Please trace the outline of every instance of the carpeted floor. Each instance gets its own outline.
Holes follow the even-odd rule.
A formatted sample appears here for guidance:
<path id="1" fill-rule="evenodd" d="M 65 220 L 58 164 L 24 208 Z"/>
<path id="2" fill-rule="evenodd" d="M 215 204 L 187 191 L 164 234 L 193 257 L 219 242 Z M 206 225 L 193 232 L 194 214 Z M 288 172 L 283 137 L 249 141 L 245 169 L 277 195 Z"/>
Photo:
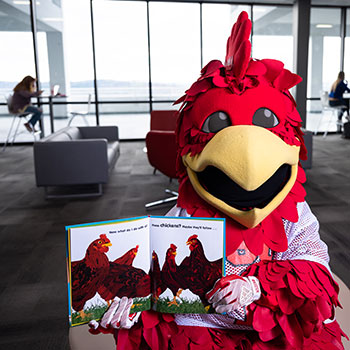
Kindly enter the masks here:
<path id="1" fill-rule="evenodd" d="M 43 189 L 36 188 L 35 184 L 32 153 L 32 147 L 9 147 L 5 152 L 0 154 L 0 191 L 1 195 L 0 210 L 0 349 L 69 350 L 68 337 L 68 316 L 65 255 L 65 225 L 143 215 L 147 213 L 144 207 L 145 203 L 168 196 L 163 192 L 166 187 L 176 189 L 177 183 L 169 184 L 169 180 L 161 174 L 154 175 L 143 150 L 144 142 L 123 142 L 121 146 L 121 154 L 108 185 L 104 186 L 104 195 L 98 198 L 54 200 L 48 201 L 44 199 Z M 321 223 L 320 236 L 328 244 L 332 270 L 350 287 L 350 276 L 348 272 L 350 265 L 350 237 L 348 233 L 350 225 L 350 163 L 348 159 L 350 152 L 350 141 L 342 139 L 337 135 L 331 135 L 326 138 L 318 137 L 314 138 L 314 156 L 313 169 L 307 172 L 308 180 L 306 186 L 308 202 Z M 164 215 L 173 204 L 168 204 L 147 212 L 159 215 Z"/>

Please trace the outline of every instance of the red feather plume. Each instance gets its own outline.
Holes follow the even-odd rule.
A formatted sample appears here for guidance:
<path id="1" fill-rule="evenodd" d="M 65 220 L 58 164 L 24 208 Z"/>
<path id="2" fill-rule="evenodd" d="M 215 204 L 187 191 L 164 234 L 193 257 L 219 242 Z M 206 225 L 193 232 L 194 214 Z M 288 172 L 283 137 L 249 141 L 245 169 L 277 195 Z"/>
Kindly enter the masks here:
<path id="1" fill-rule="evenodd" d="M 251 44 L 249 40 L 252 25 L 250 20 L 249 20 L 247 12 L 243 11 L 239 16 L 237 20 L 232 29 L 231 35 L 228 39 L 227 44 L 227 51 L 225 61 L 226 72 L 230 75 L 240 79 L 244 76 L 248 66 L 250 60 L 251 48 Z"/>

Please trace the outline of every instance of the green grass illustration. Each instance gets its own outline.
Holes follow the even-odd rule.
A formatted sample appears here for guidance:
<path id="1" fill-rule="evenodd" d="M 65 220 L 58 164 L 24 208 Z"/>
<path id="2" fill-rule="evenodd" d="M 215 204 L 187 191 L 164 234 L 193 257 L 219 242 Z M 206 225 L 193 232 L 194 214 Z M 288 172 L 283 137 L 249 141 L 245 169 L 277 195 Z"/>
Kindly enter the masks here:
<path id="1" fill-rule="evenodd" d="M 202 314 L 215 312 L 211 307 L 207 310 L 199 299 L 193 300 L 186 298 L 177 298 L 178 305 L 171 305 L 167 304 L 173 299 L 168 297 L 160 297 L 156 304 L 156 309 L 158 312 L 169 313 L 198 313 Z M 72 326 L 76 325 L 86 323 L 92 320 L 100 320 L 105 312 L 109 306 L 101 304 L 97 304 L 84 309 L 86 317 L 81 318 L 80 314 L 77 312 L 72 313 Z M 133 305 L 131 309 L 131 313 L 147 310 L 151 309 L 151 297 L 146 297 L 142 298 L 133 298 Z"/>
<path id="2" fill-rule="evenodd" d="M 77 312 L 72 313 L 72 325 L 83 324 L 81 323 L 86 323 L 92 320 L 100 320 L 105 312 L 109 307 L 105 304 L 95 304 L 83 310 L 86 315 L 86 317 L 81 318 L 80 314 Z M 132 313 L 140 311 L 147 310 L 151 308 L 151 302 L 150 297 L 134 298 L 133 305 L 131 311 Z"/>
<path id="3" fill-rule="evenodd" d="M 78 312 L 76 312 L 72 313 L 72 325 L 86 323 L 92 320 L 99 320 L 107 309 L 108 307 L 107 305 L 97 304 L 84 309 L 84 312 L 86 316 L 82 318 Z"/>
<path id="4" fill-rule="evenodd" d="M 160 297 L 156 304 L 156 310 L 160 312 L 167 313 L 198 313 L 203 314 L 208 313 L 212 313 L 215 311 L 211 308 L 206 308 L 199 299 L 193 300 L 186 298 L 179 297 L 175 300 L 177 300 L 178 305 L 169 305 L 168 303 L 173 300 L 168 297 Z"/>
<path id="5" fill-rule="evenodd" d="M 133 304 L 130 312 L 132 313 L 151 309 L 151 297 L 147 297 L 143 298 L 134 298 L 133 300 Z"/>

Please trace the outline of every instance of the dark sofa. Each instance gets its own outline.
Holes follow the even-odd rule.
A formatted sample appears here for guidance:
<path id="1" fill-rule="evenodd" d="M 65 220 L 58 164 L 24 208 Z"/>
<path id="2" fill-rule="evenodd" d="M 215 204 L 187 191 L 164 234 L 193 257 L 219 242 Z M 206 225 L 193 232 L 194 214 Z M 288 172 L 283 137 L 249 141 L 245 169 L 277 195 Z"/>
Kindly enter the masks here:
<path id="1" fill-rule="evenodd" d="M 48 195 L 48 188 L 51 186 L 62 186 L 85 185 L 95 184 L 98 185 L 98 191 L 93 194 L 99 195 L 102 194 L 102 185 L 108 182 L 109 174 L 115 165 L 120 153 L 118 127 L 114 126 L 98 126 L 94 127 L 67 127 L 58 131 L 53 134 L 34 143 L 34 161 L 36 181 L 37 186 L 45 187 L 47 197 L 57 197 L 57 195 Z M 82 192 L 79 196 L 85 195 Z"/>

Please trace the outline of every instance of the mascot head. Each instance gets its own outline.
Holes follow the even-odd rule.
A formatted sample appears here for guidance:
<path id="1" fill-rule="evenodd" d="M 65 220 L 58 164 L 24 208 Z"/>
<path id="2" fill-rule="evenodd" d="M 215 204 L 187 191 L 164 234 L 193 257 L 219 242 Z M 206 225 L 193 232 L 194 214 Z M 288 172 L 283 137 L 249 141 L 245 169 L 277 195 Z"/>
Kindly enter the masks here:
<path id="1" fill-rule="evenodd" d="M 305 192 L 301 184 L 304 180 L 305 175 L 299 163 L 299 158 L 306 159 L 306 153 L 301 128 L 301 120 L 289 89 L 301 81 L 300 77 L 285 69 L 282 62 L 270 59 L 256 60 L 251 58 L 251 44 L 249 40 L 251 29 L 251 23 L 246 12 L 242 12 L 233 27 L 227 42 L 227 52 L 224 66 L 219 60 L 212 61 L 203 68 L 200 77 L 176 103 L 182 102 L 178 117 L 177 137 L 179 150 L 178 159 L 178 167 L 180 183 L 178 204 L 194 216 L 226 216 L 233 230 L 240 233 L 241 237 L 256 253 L 261 251 L 263 243 L 278 251 L 283 251 L 288 247 L 283 227 L 282 218 L 295 222 L 298 218 L 296 203 L 304 200 Z M 236 239 L 236 246 L 241 239 Z"/>

